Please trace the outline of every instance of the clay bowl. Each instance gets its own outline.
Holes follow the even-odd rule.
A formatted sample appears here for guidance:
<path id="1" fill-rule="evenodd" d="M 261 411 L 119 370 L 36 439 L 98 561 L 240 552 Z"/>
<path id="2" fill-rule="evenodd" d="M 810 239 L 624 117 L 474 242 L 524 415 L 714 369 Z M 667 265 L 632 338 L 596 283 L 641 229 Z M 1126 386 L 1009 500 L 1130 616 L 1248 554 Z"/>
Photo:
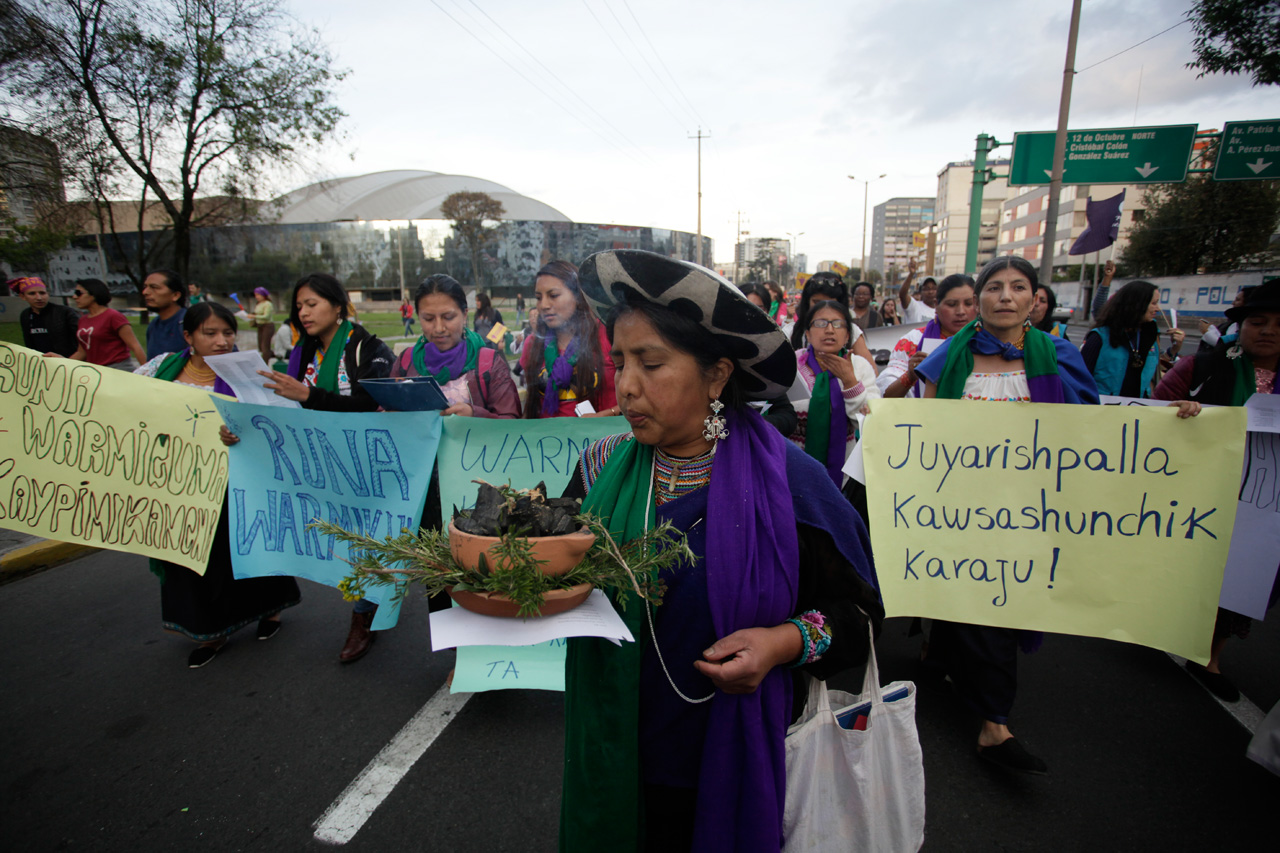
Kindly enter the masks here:
<path id="1" fill-rule="evenodd" d="M 534 558 L 540 562 L 540 571 L 548 576 L 558 576 L 569 572 L 581 562 L 595 541 L 595 536 L 585 526 L 573 533 L 559 536 L 539 537 L 528 537 Z M 464 568 L 473 569 L 477 567 L 481 553 L 487 553 L 486 561 L 491 569 L 496 568 L 493 555 L 489 552 L 498 542 L 500 537 L 472 535 L 459 530 L 451 520 L 448 529 L 451 552 L 455 561 Z"/>
<path id="2" fill-rule="evenodd" d="M 458 590 L 450 587 L 447 593 L 462 607 L 481 615 L 511 618 L 518 616 L 518 606 L 504 594 Z M 547 616 L 568 611 L 583 603 L 590 594 L 593 588 L 588 582 L 567 589 L 553 590 L 544 593 L 544 602 L 538 613 L 539 616 Z"/>

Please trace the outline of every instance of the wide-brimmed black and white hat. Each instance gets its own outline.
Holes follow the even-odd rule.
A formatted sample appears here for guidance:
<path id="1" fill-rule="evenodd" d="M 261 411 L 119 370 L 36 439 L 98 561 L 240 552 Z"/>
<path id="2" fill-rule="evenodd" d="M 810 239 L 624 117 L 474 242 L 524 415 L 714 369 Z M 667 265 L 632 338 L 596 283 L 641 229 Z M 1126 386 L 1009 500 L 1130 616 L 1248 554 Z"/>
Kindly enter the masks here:
<path id="1" fill-rule="evenodd" d="M 597 253 L 587 258 L 578 270 L 581 289 L 592 306 L 604 317 L 614 305 L 638 299 L 659 304 L 697 322 L 723 343 L 737 366 L 740 387 L 749 399 L 765 400 L 784 395 L 795 380 L 797 357 L 776 323 L 726 279 L 701 266 L 642 250 L 617 250 Z"/>

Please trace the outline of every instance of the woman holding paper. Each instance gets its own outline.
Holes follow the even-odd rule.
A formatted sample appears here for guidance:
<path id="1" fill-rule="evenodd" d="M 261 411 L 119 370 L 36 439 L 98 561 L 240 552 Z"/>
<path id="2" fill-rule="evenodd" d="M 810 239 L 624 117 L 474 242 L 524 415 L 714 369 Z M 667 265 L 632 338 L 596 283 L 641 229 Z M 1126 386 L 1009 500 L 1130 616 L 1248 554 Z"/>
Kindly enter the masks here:
<path id="1" fill-rule="evenodd" d="M 521 362 L 525 369 L 528 390 L 524 413 L 525 418 L 620 415 L 614 387 L 614 365 L 609 355 L 609 344 L 604 327 L 583 296 L 579 283 L 577 267 L 565 260 L 547 263 L 539 270 L 535 284 L 539 314 L 533 335 L 526 340 Z"/>
<path id="2" fill-rule="evenodd" d="M 623 250 L 593 254 L 582 266 L 582 288 L 594 305 L 611 310 L 609 328 L 619 399 L 632 431 L 595 442 L 585 450 L 565 495 L 585 497 L 583 510 L 600 516 L 622 542 L 665 520 L 686 533 L 696 560 L 663 578 L 668 587 L 650 622 L 635 600 L 618 611 L 638 642 L 617 646 L 596 638 L 570 638 L 566 666 L 566 736 L 560 850 L 779 850 L 785 791 L 783 737 L 804 701 L 792 702 L 799 671 L 822 679 L 867 659 L 869 624 L 882 618 L 864 525 L 818 464 L 764 422 L 746 403 L 780 395 L 793 383 L 795 362 L 783 333 L 730 283 L 702 267 L 643 251 Z"/>
<path id="3" fill-rule="evenodd" d="M 935 347 L 939 341 L 947 339 L 958 332 L 977 316 L 977 300 L 972 277 L 962 274 L 955 274 L 945 277 L 938 286 L 936 315 L 923 328 L 909 330 L 895 345 L 888 364 L 877 377 L 876 383 L 885 398 L 920 397 L 923 392 L 923 386 L 914 370 Z"/>
<path id="4" fill-rule="evenodd" d="M 237 580 L 232 574 L 228 508 L 225 500 L 211 548 L 209 562 L 203 575 L 169 562 L 151 559 L 151 570 L 160 578 L 162 618 L 165 630 L 180 633 L 199 643 L 188 657 L 188 667 L 197 669 L 212 661 L 233 632 L 256 621 L 258 640 L 270 639 L 280 628 L 279 613 L 300 602 L 300 591 L 293 577 L 268 577 Z M 214 302 L 201 302 L 188 308 L 181 327 L 187 348 L 180 352 L 162 354 L 133 371 L 138 374 L 231 396 L 233 392 L 204 362 L 205 357 L 233 351 L 237 328 L 236 319 L 228 309 Z"/>
<path id="5" fill-rule="evenodd" d="M 503 322 L 501 313 L 494 308 L 489 295 L 481 292 L 476 292 L 476 308 L 473 325 L 476 334 L 483 339 L 487 337 L 493 328 Z"/>
<path id="6" fill-rule="evenodd" d="M 851 331 L 856 328 L 848 307 L 832 299 L 811 303 L 805 333 L 810 346 L 796 353 L 798 375 L 812 396 L 794 402 L 799 424 L 789 438 L 825 467 L 834 484 L 839 488 L 844 482 L 843 465 L 858 439 L 855 417 L 870 399 L 879 397 L 874 368 L 864 359 L 854 357 L 848 352 Z"/>
<path id="7" fill-rule="evenodd" d="M 1052 403 L 1098 403 L 1094 382 L 1074 345 L 1032 327 L 1030 317 L 1038 284 L 1035 268 L 1018 256 L 1002 256 L 988 263 L 977 277 L 978 317 L 940 345 L 914 370 L 925 382 L 925 398 Z M 1033 651 L 1041 645 L 1041 633 L 934 620 L 924 664 L 940 675 L 949 675 L 958 693 L 983 720 L 977 747 L 979 756 L 1007 769 L 1033 774 L 1047 774 L 1046 763 L 1025 749 L 1009 730 L 1008 721 L 1017 690 L 1017 650 Z"/>
<path id="8" fill-rule="evenodd" d="M 416 291 L 414 300 L 422 333 L 412 347 L 401 354 L 391 369 L 391 377 L 433 376 L 440 385 L 450 405 L 441 414 L 494 418 L 518 418 L 520 413 L 519 395 L 507 364 L 479 333 L 466 328 L 466 296 L 459 282 L 445 274 L 435 274 L 423 281 Z"/>
<path id="9" fill-rule="evenodd" d="M 1157 387 L 1153 396 L 1157 399 L 1173 401 L 1188 400 L 1211 405 L 1243 406 L 1253 394 L 1279 394 L 1280 388 L 1275 376 L 1280 368 L 1280 281 L 1273 281 L 1252 289 L 1242 301 L 1225 312 L 1229 322 L 1239 325 L 1238 340 L 1219 340 L 1214 347 L 1178 361 Z M 1243 639 L 1250 633 L 1251 620 L 1243 615 L 1219 607 L 1212 642 L 1210 659 L 1207 667 L 1188 660 L 1185 667 L 1214 694 L 1225 701 L 1237 701 L 1240 691 L 1221 673 L 1220 658 L 1227 641 L 1233 635 Z M 1280 582 L 1276 582 L 1270 593 L 1268 607 L 1274 606 L 1280 596 Z"/>
<path id="10" fill-rule="evenodd" d="M 358 324 L 350 321 L 351 306 L 347 293 L 337 279 L 325 273 L 314 273 L 298 281 L 293 290 L 288 324 L 302 332 L 290 354 L 287 373 L 258 371 L 269 380 L 263 387 L 308 409 L 337 412 L 370 412 L 378 410 L 378 404 L 360 385 L 361 380 L 388 377 L 394 357 L 385 344 Z M 354 605 L 349 633 L 338 659 L 344 663 L 352 662 L 366 655 L 376 636 L 370 628 L 377 609 L 376 603 L 363 599 Z M 232 443 L 238 439 L 224 428 L 224 439 Z"/>

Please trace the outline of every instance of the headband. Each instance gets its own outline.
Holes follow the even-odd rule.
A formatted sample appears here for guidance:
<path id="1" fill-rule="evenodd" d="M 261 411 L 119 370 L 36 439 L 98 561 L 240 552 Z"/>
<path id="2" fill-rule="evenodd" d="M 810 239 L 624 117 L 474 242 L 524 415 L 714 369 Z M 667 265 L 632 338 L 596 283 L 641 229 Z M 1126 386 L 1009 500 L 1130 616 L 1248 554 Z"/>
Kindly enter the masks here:
<path id="1" fill-rule="evenodd" d="M 40 278 L 34 277 L 19 277 L 8 281 L 7 283 L 11 290 L 18 294 L 22 294 L 28 289 L 34 287 L 46 288 L 45 284 Z"/>

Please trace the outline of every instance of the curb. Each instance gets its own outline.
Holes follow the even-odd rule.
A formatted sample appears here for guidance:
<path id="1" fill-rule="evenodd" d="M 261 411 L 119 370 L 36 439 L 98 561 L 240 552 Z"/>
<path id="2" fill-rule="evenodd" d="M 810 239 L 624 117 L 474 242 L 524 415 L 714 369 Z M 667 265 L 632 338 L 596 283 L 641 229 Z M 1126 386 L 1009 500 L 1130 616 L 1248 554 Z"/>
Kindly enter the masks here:
<path id="1" fill-rule="evenodd" d="M 100 549 L 87 545 L 47 540 L 42 540 L 15 549 L 0 556 L 0 583 L 7 582 L 37 571 L 49 568 L 95 552 Z"/>

